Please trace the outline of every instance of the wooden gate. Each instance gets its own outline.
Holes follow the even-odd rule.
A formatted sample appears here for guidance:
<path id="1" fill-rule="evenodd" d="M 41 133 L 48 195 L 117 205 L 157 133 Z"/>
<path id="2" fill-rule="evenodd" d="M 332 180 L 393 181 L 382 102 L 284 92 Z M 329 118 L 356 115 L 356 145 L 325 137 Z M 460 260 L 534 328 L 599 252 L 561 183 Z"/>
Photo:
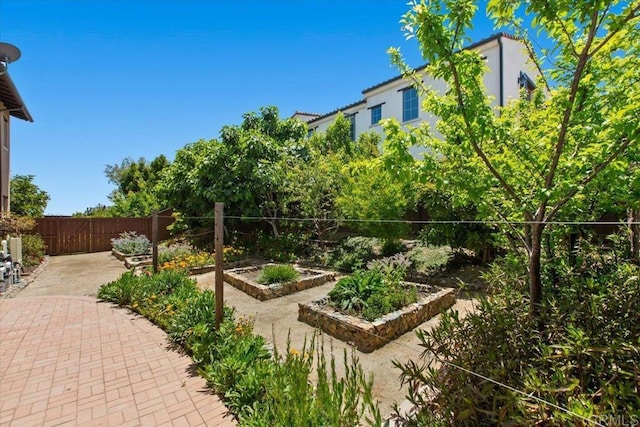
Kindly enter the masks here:
<path id="1" fill-rule="evenodd" d="M 111 250 L 111 239 L 117 237 L 125 231 L 134 231 L 151 239 L 152 229 L 152 217 L 126 218 L 90 218 L 47 216 L 36 220 L 37 224 L 35 230 L 45 242 L 47 255 L 55 255 L 107 251 Z M 167 228 L 174 220 L 171 216 L 171 210 L 166 210 L 159 213 L 158 227 L 159 241 L 170 237 Z"/>

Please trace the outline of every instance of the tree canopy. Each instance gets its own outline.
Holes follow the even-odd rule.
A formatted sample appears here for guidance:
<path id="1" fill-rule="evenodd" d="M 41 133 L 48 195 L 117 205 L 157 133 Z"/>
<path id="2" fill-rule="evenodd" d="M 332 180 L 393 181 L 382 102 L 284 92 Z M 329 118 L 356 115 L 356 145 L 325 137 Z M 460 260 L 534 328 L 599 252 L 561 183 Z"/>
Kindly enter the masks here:
<path id="1" fill-rule="evenodd" d="M 48 193 L 37 186 L 33 181 L 35 177 L 34 175 L 16 175 L 11 179 L 10 190 L 10 207 L 11 211 L 14 215 L 31 217 L 33 218 L 43 216 L 50 197 Z"/>
<path id="2" fill-rule="evenodd" d="M 408 37 L 417 39 L 424 57 L 429 62 L 425 72 L 447 83 L 446 93 L 439 93 L 423 84 L 417 74 L 404 64 L 398 50 L 391 50 L 393 60 L 419 88 L 424 99 L 423 108 L 440 118 L 436 127 L 441 136 L 425 130 L 423 141 L 440 161 L 433 163 L 432 177 L 453 191 L 458 202 L 473 202 L 483 217 L 495 219 L 506 233 L 524 248 L 528 257 L 532 312 L 540 301 L 542 289 L 540 270 L 543 235 L 548 225 L 559 218 L 590 221 L 593 210 L 584 205 L 588 199 L 606 184 L 611 198 L 637 204 L 638 193 L 624 195 L 610 189 L 619 187 L 622 192 L 637 187 L 637 173 L 630 175 L 633 163 L 637 164 L 640 136 L 640 34 L 638 22 L 640 2 L 565 2 L 489 0 L 487 10 L 496 27 L 512 30 L 526 45 L 532 62 L 539 71 L 536 89 L 531 100 L 525 97 L 515 100 L 496 113 L 483 83 L 487 68 L 479 52 L 463 49 L 478 7 L 472 0 L 425 0 L 414 2 L 402 21 Z M 532 35 L 543 32 L 555 47 L 536 55 Z M 529 22 L 516 17 L 524 14 L 534 16 Z"/>

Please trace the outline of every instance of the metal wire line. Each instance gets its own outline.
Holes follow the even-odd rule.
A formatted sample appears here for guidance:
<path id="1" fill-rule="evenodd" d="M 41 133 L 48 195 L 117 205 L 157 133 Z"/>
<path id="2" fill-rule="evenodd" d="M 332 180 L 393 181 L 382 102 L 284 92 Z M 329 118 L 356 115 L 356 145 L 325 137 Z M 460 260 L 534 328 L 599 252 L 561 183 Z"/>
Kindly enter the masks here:
<path id="1" fill-rule="evenodd" d="M 305 222 L 311 221 L 318 222 L 326 222 L 365 223 L 369 222 L 380 223 L 428 224 L 483 224 L 494 225 L 501 224 L 524 225 L 540 224 L 555 225 L 617 225 L 621 226 L 636 225 L 640 225 L 640 221 L 538 221 L 518 221 L 492 220 L 403 220 L 381 219 L 359 219 L 337 218 L 310 218 L 288 217 L 279 217 L 275 218 L 271 217 L 245 216 L 229 216 L 225 215 L 223 219 L 234 219 L 250 221 L 271 221 L 275 220 Z M 214 217 L 206 216 L 181 217 L 184 219 L 197 219 L 214 220 Z M 171 216 L 160 216 L 157 218 L 175 218 Z"/>
<path id="2" fill-rule="evenodd" d="M 528 394 L 507 384 L 501 382 L 448 361 L 437 359 L 440 362 L 453 368 L 461 370 L 467 373 L 521 395 L 525 397 L 554 408 L 574 417 L 582 420 L 597 426 L 605 426 L 598 422 L 573 412 L 568 409 L 543 399 L 532 394 Z M 414 352 L 419 355 L 423 355 L 421 351 L 404 343 L 398 342 L 376 334 L 367 330 L 361 330 L 367 334 L 387 342 L 387 344 L 394 344 Z M 348 326 L 353 326 L 340 318 L 333 318 L 331 319 Z M 277 289 L 271 289 L 279 298 L 290 294 L 280 294 Z M 319 329 L 322 334 L 322 328 L 314 327 L 315 329 Z M 259 317 L 257 312 L 254 319 Z M 275 325 L 272 322 L 272 327 Z"/>
<path id="3" fill-rule="evenodd" d="M 556 225 L 618 225 L 622 226 L 629 225 L 640 225 L 640 221 L 547 221 L 515 221 L 493 220 L 405 220 L 383 219 L 359 219 L 337 218 L 322 218 L 274 217 L 244 216 L 225 215 L 223 219 L 234 219 L 250 221 L 271 221 L 275 220 L 286 221 L 309 222 L 309 221 L 320 222 L 370 223 L 392 223 L 415 224 L 486 224 L 493 225 L 502 224 L 525 225 L 539 224 Z M 209 219 L 213 220 L 213 217 L 182 217 L 185 219 Z"/>

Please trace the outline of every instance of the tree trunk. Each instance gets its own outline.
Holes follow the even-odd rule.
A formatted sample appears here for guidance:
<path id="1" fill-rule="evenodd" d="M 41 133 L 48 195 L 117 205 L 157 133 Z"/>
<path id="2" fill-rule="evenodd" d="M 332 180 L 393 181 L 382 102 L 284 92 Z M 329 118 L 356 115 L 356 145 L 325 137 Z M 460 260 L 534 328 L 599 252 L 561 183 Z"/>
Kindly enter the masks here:
<path id="1" fill-rule="evenodd" d="M 553 286 L 556 287 L 559 283 L 559 276 L 555 261 L 554 247 L 552 243 L 551 235 L 550 230 L 544 235 L 545 245 L 545 252 L 547 263 L 551 264 L 550 265 L 550 273 Z"/>
<path id="2" fill-rule="evenodd" d="M 272 229 L 273 235 L 273 237 L 277 239 L 279 237 L 279 233 L 277 225 L 277 221 L 274 217 L 273 219 L 267 221 L 270 225 Z"/>
<path id="3" fill-rule="evenodd" d="M 640 221 L 640 208 L 633 209 L 633 208 L 629 210 L 629 217 L 630 239 L 631 257 L 636 263 L 640 263 L 640 224 L 637 223 Z"/>
<path id="4" fill-rule="evenodd" d="M 530 313 L 533 318 L 539 318 L 542 299 L 541 263 L 542 237 L 542 233 L 544 229 L 544 224 L 536 223 L 531 225 L 531 250 L 529 254 L 529 263 L 528 268 L 530 291 Z"/>

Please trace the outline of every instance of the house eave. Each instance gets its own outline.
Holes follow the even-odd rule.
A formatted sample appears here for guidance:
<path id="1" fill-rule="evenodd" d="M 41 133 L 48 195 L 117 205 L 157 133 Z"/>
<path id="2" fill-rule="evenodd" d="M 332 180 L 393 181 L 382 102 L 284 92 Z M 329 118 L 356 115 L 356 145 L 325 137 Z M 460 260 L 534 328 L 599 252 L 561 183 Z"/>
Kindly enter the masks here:
<path id="1" fill-rule="evenodd" d="M 363 100 L 360 100 L 340 108 L 334 110 L 328 113 L 322 115 L 309 121 L 308 123 L 311 124 L 322 120 L 326 118 L 336 114 L 339 112 L 343 112 L 349 109 L 362 104 L 366 104 L 366 99 L 361 99 Z"/>
<path id="2" fill-rule="evenodd" d="M 8 111 L 11 116 L 30 122 L 34 121 L 19 93 L 15 85 L 9 75 L 5 68 L 3 71 L 0 65 L 0 100 L 4 105 L 3 111 Z"/>
<path id="3" fill-rule="evenodd" d="M 498 40 L 503 37 L 513 39 L 517 39 L 516 37 L 507 33 L 501 32 L 492 35 L 486 38 L 472 44 L 462 49 L 465 50 L 473 50 Z M 383 87 L 389 85 L 405 78 L 403 75 L 398 75 L 396 76 L 370 87 L 363 90 L 362 93 L 365 97 L 371 92 Z M 415 69 L 416 72 L 420 72 L 424 70 L 429 64 L 425 64 Z"/>

